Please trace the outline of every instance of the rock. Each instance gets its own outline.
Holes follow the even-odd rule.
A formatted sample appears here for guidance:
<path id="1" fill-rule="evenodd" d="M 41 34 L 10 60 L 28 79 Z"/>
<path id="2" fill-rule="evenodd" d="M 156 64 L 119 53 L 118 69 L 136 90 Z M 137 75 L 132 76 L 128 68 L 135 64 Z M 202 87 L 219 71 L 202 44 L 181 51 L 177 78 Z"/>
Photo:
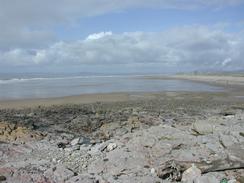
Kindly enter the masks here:
<path id="1" fill-rule="evenodd" d="M 85 137 L 80 137 L 73 139 L 70 143 L 72 146 L 86 144 L 90 144 L 90 139 Z"/>
<path id="2" fill-rule="evenodd" d="M 225 148 L 231 146 L 236 143 L 238 143 L 238 142 L 233 136 L 229 135 L 220 134 L 219 136 L 219 140 L 223 147 L 224 145 Z"/>
<path id="3" fill-rule="evenodd" d="M 244 183 L 244 176 L 240 176 L 237 180 L 239 181 L 237 182 Z"/>
<path id="4" fill-rule="evenodd" d="M 67 144 L 63 142 L 60 142 L 57 144 L 58 148 L 63 148 L 64 149 L 65 148 Z"/>
<path id="5" fill-rule="evenodd" d="M 80 138 L 76 138 L 74 139 L 69 143 L 73 146 L 78 145 L 80 140 Z"/>
<path id="6" fill-rule="evenodd" d="M 192 131 L 193 131 L 198 135 L 205 135 L 213 133 L 214 126 L 213 125 L 208 123 L 204 121 L 197 121 L 199 122 L 195 122 L 192 127 Z"/>
<path id="7" fill-rule="evenodd" d="M 150 171 L 152 175 L 153 173 L 153 175 L 156 174 L 156 171 L 153 167 Z"/>
<path id="8" fill-rule="evenodd" d="M 223 178 L 220 182 L 221 183 L 228 183 L 228 182 L 227 178 Z"/>
<path id="9" fill-rule="evenodd" d="M 99 154 L 107 148 L 107 143 L 100 143 L 102 144 L 97 144 L 92 147 L 91 147 L 90 151 L 88 151 L 89 154 L 93 156 L 94 155 L 95 155 Z"/>
<path id="10" fill-rule="evenodd" d="M 237 180 L 236 179 L 232 179 L 227 182 L 229 183 L 237 183 Z"/>
<path id="11" fill-rule="evenodd" d="M 243 163 L 244 163 L 244 143 L 242 142 L 243 143 L 239 143 L 233 144 L 234 145 L 228 147 L 227 150 L 228 156 L 229 156 L 231 160 L 236 161 Z"/>
<path id="12" fill-rule="evenodd" d="M 0 122 L 0 141 L 7 142 L 23 142 L 35 140 L 39 140 L 43 139 L 44 135 L 41 133 L 34 131 L 31 130 L 25 127 L 18 126 L 14 124 L 10 124 L 6 122 Z"/>
<path id="13" fill-rule="evenodd" d="M 95 179 L 89 175 L 81 175 L 73 177 L 67 181 L 65 182 L 68 183 L 75 183 L 73 182 L 80 183 L 94 183 L 95 181 Z"/>
<path id="14" fill-rule="evenodd" d="M 79 144 L 80 145 L 86 144 L 86 145 L 91 143 L 90 139 L 86 137 L 80 137 Z"/>
<path id="15" fill-rule="evenodd" d="M 6 181 L 6 177 L 2 175 L 0 175 L 0 182 L 5 181 Z"/>
<path id="16" fill-rule="evenodd" d="M 187 183 L 194 183 L 197 179 L 201 177 L 201 170 L 199 169 L 193 164 L 191 168 L 189 168 L 183 172 L 182 176 L 182 180 L 180 181 Z"/>
<path id="17" fill-rule="evenodd" d="M 80 150 L 80 146 L 78 145 L 74 145 L 76 146 L 73 146 L 66 148 L 65 149 L 66 152 L 71 152 L 75 151 Z"/>
<path id="18" fill-rule="evenodd" d="M 194 183 L 219 183 L 219 180 L 215 177 L 212 175 L 204 175 L 200 177 L 195 180 Z"/>
<path id="19" fill-rule="evenodd" d="M 115 149 L 116 147 L 117 149 L 117 144 L 115 143 L 109 143 L 107 147 L 107 151 L 111 151 Z"/>
<path id="20" fill-rule="evenodd" d="M 45 171 L 44 174 L 45 177 L 54 179 L 55 182 L 64 182 L 68 180 L 75 175 L 72 171 L 60 165 L 57 166 L 52 168 L 51 168 Z"/>

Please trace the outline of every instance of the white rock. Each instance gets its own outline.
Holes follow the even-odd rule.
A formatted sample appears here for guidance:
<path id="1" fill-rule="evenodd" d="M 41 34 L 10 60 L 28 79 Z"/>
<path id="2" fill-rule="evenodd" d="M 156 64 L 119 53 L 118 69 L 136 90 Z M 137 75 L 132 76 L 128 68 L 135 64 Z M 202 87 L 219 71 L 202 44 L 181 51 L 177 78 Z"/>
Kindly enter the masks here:
<path id="1" fill-rule="evenodd" d="M 80 138 L 76 138 L 74 139 L 69 143 L 73 146 L 78 145 L 80 140 Z"/>
<path id="2" fill-rule="evenodd" d="M 230 119 L 235 117 L 235 115 L 228 115 L 223 118 L 225 119 Z"/>
<path id="3" fill-rule="evenodd" d="M 201 170 L 199 169 L 193 164 L 191 168 L 189 168 L 183 172 L 182 176 L 182 180 L 180 181 L 187 183 L 194 183 L 197 179 L 201 177 Z"/>
<path id="4" fill-rule="evenodd" d="M 153 167 L 151 170 L 151 174 L 154 174 L 152 175 L 156 174 L 156 171 Z"/>
<path id="5" fill-rule="evenodd" d="M 117 149 L 117 144 L 115 143 L 109 143 L 107 147 L 107 151 L 111 151 L 115 149 L 116 147 Z"/>
<path id="6" fill-rule="evenodd" d="M 236 179 L 232 179 L 227 182 L 229 183 L 237 183 L 237 180 Z"/>

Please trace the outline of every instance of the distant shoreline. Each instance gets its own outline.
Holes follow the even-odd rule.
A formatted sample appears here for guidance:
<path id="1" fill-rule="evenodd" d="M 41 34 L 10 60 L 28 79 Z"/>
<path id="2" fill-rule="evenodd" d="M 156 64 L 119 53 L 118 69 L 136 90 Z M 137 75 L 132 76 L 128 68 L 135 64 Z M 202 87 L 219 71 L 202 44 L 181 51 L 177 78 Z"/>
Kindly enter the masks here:
<path id="1" fill-rule="evenodd" d="M 190 92 L 186 92 L 182 91 L 172 92 L 163 91 L 161 92 L 120 92 L 89 94 L 85 94 L 70 96 L 61 97 L 53 98 L 28 99 L 12 100 L 4 100 L 0 101 L 0 109 L 11 108 L 19 108 L 45 106 L 57 105 L 74 104 L 86 104 L 98 102 L 118 102 L 134 100 L 142 99 L 155 98 L 155 96 L 159 94 L 166 95 L 170 95 L 186 93 L 188 94 L 195 93 L 208 93 L 210 92 L 196 92 L 194 91 Z M 244 77 L 230 76 L 220 76 L 190 75 L 175 75 L 171 76 L 146 76 L 143 78 L 150 79 L 160 79 L 165 80 L 169 79 L 176 80 L 187 80 L 197 82 L 203 82 L 203 83 L 215 86 L 220 86 L 230 90 L 224 92 L 229 92 L 231 95 L 242 96 L 244 89 Z M 216 91 L 211 93 L 224 93 L 222 92 Z"/>
<path id="2" fill-rule="evenodd" d="M 226 87 L 227 85 L 235 87 L 244 87 L 244 77 L 240 76 L 233 76 L 215 75 L 198 75 L 182 74 L 178 74 L 180 75 L 164 76 L 147 76 L 144 78 L 151 79 L 172 79 L 187 80 L 192 81 L 203 82 L 207 84 L 218 86 Z"/>

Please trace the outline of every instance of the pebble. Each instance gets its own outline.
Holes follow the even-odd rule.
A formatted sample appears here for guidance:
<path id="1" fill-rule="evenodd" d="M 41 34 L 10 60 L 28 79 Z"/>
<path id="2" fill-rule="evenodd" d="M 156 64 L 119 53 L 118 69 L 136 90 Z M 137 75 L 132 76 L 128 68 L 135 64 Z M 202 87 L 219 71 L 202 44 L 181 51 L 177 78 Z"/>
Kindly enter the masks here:
<path id="1" fill-rule="evenodd" d="M 107 151 L 111 151 L 115 149 L 116 147 L 117 149 L 117 144 L 115 143 L 109 143 L 107 147 Z"/>
<path id="2" fill-rule="evenodd" d="M 154 174 L 152 175 L 156 174 L 156 171 L 153 167 L 150 172 L 152 173 L 150 174 Z"/>

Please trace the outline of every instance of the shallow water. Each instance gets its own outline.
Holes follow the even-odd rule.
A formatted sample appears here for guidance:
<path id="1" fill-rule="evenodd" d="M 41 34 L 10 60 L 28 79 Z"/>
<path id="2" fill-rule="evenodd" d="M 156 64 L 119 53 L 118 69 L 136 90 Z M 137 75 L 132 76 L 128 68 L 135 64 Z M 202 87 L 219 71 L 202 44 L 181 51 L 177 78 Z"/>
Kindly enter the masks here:
<path id="1" fill-rule="evenodd" d="M 67 96 L 77 95 L 82 94 L 101 93 L 122 92 L 149 92 L 172 91 L 206 91 L 210 92 L 219 91 L 223 88 L 208 85 L 206 84 L 182 80 L 169 80 L 149 79 L 145 79 L 142 77 L 120 76 L 73 76 L 71 77 L 42 78 L 10 79 L 0 80 L 0 100 L 13 99 L 40 98 L 58 97 Z"/>

